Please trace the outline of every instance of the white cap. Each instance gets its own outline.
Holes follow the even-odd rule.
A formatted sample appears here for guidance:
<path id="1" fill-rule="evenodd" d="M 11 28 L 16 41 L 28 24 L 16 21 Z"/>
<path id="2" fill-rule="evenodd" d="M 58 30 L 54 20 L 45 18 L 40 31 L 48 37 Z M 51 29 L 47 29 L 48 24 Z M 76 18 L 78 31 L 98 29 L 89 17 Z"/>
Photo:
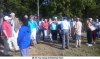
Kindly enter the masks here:
<path id="1" fill-rule="evenodd" d="M 4 16 L 4 20 L 9 20 L 12 19 L 8 16 Z"/>
<path id="2" fill-rule="evenodd" d="M 15 13 L 11 13 L 10 15 L 15 15 Z"/>

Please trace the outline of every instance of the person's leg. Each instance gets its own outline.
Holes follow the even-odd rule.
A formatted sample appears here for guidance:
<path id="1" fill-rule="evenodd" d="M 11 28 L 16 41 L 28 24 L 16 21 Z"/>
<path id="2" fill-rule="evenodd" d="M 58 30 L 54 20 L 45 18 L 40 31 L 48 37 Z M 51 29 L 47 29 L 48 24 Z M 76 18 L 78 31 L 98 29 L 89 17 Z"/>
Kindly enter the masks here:
<path id="1" fill-rule="evenodd" d="M 92 46 L 92 31 L 90 30 L 88 30 L 87 35 L 88 44 L 86 45 L 91 46 Z"/>
<path id="2" fill-rule="evenodd" d="M 77 49 L 78 45 L 78 40 L 76 38 L 76 44 L 75 46 Z"/>
<path id="3" fill-rule="evenodd" d="M 69 47 L 69 32 L 67 30 L 66 35 L 66 45 L 68 49 Z"/>
<path id="4" fill-rule="evenodd" d="M 89 34 L 89 44 L 92 44 L 92 31 L 90 31 Z"/>
<path id="5" fill-rule="evenodd" d="M 33 44 L 36 45 L 37 43 L 38 38 L 36 41 L 36 33 L 37 33 L 36 29 L 33 29 Z"/>
<path id="6" fill-rule="evenodd" d="M 0 37 L 0 47 L 3 47 L 4 45 L 4 43 L 2 37 Z"/>
<path id="7" fill-rule="evenodd" d="M 65 34 L 63 29 L 62 34 L 62 48 L 65 49 L 65 43 L 66 45 L 65 40 Z"/>
<path id="8" fill-rule="evenodd" d="M 44 40 L 44 30 L 42 30 L 42 40 Z"/>
<path id="9" fill-rule="evenodd" d="M 90 33 L 89 35 L 89 30 L 87 30 L 87 42 L 89 45 L 89 39 Z"/>
<path id="10" fill-rule="evenodd" d="M 92 31 L 93 43 L 94 45 L 96 41 L 96 31 L 94 31 L 96 30 Z"/>
<path id="11" fill-rule="evenodd" d="M 24 49 L 20 49 L 20 52 L 21 56 L 26 56 L 26 50 Z"/>
<path id="12" fill-rule="evenodd" d="M 51 30 L 52 40 L 54 40 L 54 39 L 53 36 L 54 38 L 53 30 Z"/>
<path id="13" fill-rule="evenodd" d="M 54 39 L 57 40 L 57 32 L 58 31 L 54 30 Z"/>
<path id="14" fill-rule="evenodd" d="M 62 36 L 63 38 L 62 48 L 65 49 L 65 43 L 66 45 L 65 40 L 65 35 Z"/>
<path id="15" fill-rule="evenodd" d="M 7 55 L 9 54 L 9 45 L 7 41 L 7 39 L 2 40 L 4 41 L 4 54 Z"/>
<path id="16" fill-rule="evenodd" d="M 62 34 L 63 33 L 59 32 L 59 38 L 60 36 L 59 42 L 62 42 Z"/>
<path id="17" fill-rule="evenodd" d="M 18 51 L 19 49 L 17 42 L 17 38 L 16 37 L 12 37 L 12 42 L 15 50 Z"/>
<path id="18" fill-rule="evenodd" d="M 78 44 L 80 48 L 81 46 L 81 39 L 77 41 L 80 42 Z"/>
<path id="19" fill-rule="evenodd" d="M 78 47 L 81 47 L 81 35 L 78 35 Z"/>
<path id="20" fill-rule="evenodd" d="M 44 38 L 46 41 L 46 30 L 44 30 Z"/>
<path id="21" fill-rule="evenodd" d="M 29 49 L 30 48 L 26 48 L 24 49 L 20 49 L 21 56 L 30 56 Z"/>
<path id="22" fill-rule="evenodd" d="M 48 41 L 48 30 L 44 30 L 45 41 Z"/>
<path id="23" fill-rule="evenodd" d="M 14 48 L 12 44 L 12 38 L 8 38 L 7 43 L 8 41 L 9 49 L 12 51 L 14 51 Z"/>
<path id="24" fill-rule="evenodd" d="M 30 53 L 29 48 L 26 48 L 26 56 L 30 56 Z"/>
<path id="25" fill-rule="evenodd" d="M 36 39 L 37 43 L 39 43 L 41 38 L 41 30 L 37 30 L 36 35 Z"/>
<path id="26" fill-rule="evenodd" d="M 51 29 L 49 34 L 50 36 L 50 41 L 54 40 L 52 38 L 52 36 Z"/>
<path id="27" fill-rule="evenodd" d="M 37 31 L 35 28 L 34 31 L 33 34 L 34 32 L 33 36 L 36 41 L 37 33 L 36 35 Z"/>
<path id="28" fill-rule="evenodd" d="M 71 31 L 71 36 L 73 40 L 75 40 L 74 33 L 74 28 L 72 26 Z"/>
<path id="29" fill-rule="evenodd" d="M 92 32 L 89 30 L 87 30 L 87 38 L 88 44 L 91 44 L 92 42 Z"/>

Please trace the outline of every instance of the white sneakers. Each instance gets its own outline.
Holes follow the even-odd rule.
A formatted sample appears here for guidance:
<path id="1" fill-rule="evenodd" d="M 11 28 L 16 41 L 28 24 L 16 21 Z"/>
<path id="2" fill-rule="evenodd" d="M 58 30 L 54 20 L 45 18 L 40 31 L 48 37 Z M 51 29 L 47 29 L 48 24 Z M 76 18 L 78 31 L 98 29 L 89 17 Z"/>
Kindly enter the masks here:
<path id="1" fill-rule="evenodd" d="M 85 43 L 88 45 L 86 46 L 94 46 L 91 44 Z"/>
<path id="2" fill-rule="evenodd" d="M 92 44 L 88 44 L 88 46 L 92 46 Z"/>

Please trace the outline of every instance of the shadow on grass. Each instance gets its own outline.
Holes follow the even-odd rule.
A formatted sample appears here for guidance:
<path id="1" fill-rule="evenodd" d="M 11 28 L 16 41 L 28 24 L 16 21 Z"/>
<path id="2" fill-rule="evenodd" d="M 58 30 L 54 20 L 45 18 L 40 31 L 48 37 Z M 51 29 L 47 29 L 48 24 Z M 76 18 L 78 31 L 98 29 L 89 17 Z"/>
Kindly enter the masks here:
<path id="1" fill-rule="evenodd" d="M 62 49 L 62 47 L 60 43 L 56 41 L 50 42 L 52 41 L 44 41 L 39 43 L 44 44 L 45 44 L 52 47 L 59 49 Z"/>
<path id="2" fill-rule="evenodd" d="M 62 43 L 58 41 L 52 41 L 54 42 L 48 41 L 43 41 L 39 43 L 44 44 L 45 44 L 58 49 L 63 50 L 62 47 Z M 72 44 L 75 43 L 75 40 L 70 40 L 70 43 L 69 44 L 71 48 L 75 48 L 75 45 Z"/>

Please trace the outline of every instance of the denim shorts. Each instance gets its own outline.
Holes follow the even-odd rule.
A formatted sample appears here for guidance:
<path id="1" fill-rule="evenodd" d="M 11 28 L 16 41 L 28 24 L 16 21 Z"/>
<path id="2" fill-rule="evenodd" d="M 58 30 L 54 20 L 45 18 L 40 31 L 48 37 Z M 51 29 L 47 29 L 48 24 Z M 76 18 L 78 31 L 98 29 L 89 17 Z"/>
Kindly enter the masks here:
<path id="1" fill-rule="evenodd" d="M 80 40 L 81 39 L 81 35 L 76 34 L 76 40 Z"/>

